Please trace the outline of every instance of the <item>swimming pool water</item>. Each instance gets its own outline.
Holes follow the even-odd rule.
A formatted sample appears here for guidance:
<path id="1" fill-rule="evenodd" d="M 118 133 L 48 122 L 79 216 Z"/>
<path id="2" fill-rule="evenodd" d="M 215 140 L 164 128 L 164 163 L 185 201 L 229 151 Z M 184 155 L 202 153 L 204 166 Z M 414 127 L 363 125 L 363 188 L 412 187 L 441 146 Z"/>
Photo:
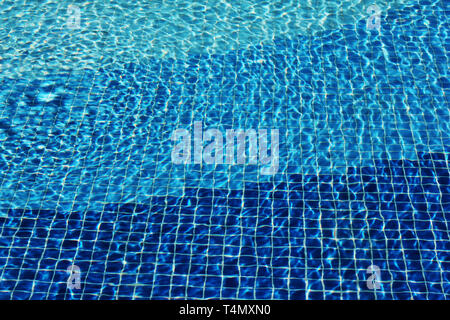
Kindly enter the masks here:
<path id="1" fill-rule="evenodd" d="M 448 4 L 444 1 L 421 1 L 402 2 L 349 2 L 339 6 L 332 2 L 193 2 L 171 1 L 139 2 L 134 8 L 119 0 L 109 6 L 80 2 L 80 29 L 64 27 L 65 11 L 70 3 L 48 1 L 34 10 L 25 3 L 3 1 L 0 7 L 9 16 L 2 19 L 0 79 L 0 297 L 19 299 L 143 299 L 192 298 L 311 299 L 446 299 L 449 295 L 449 244 L 450 182 L 449 169 L 450 131 L 448 63 Z M 260 165 L 194 164 L 176 165 L 171 162 L 172 131 L 182 128 L 192 132 L 194 121 L 201 121 L 206 128 L 229 129 L 278 129 L 280 133 L 279 169 L 275 175 L 260 175 Z M 368 30 L 366 7 L 375 3 L 382 8 L 380 30 Z M 67 268 L 74 264 L 81 269 L 81 289 L 67 289 Z M 372 265 L 380 267 L 380 289 L 367 288 L 367 268 Z"/>

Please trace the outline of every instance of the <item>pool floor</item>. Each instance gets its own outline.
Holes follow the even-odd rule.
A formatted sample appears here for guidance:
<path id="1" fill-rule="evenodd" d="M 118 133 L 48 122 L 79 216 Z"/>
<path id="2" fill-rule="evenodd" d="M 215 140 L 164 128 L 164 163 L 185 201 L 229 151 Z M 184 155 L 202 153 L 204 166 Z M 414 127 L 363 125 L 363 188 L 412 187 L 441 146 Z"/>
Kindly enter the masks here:
<path id="1" fill-rule="evenodd" d="M 178 53 L 164 55 L 164 45 L 140 61 L 133 60 L 133 46 L 109 64 L 108 44 L 94 48 L 103 55 L 80 67 L 55 67 L 51 62 L 60 59 L 41 52 L 47 65 L 39 65 L 25 44 L 18 42 L 0 62 L 0 299 L 448 299 L 450 294 L 449 238 L 450 200 L 450 128 L 448 64 L 448 2 L 419 0 L 383 10 L 380 28 L 369 28 L 364 15 L 324 29 L 278 32 L 269 39 L 242 34 L 238 40 L 210 50 L 201 50 L 191 41 Z M 224 133 L 229 129 L 279 130 L 278 169 L 272 174 L 262 174 L 263 164 L 194 163 L 174 164 L 172 156 L 175 129 L 193 133 L 195 122 Z M 8 11 L 11 3 L 0 4 L 0 11 Z M 14 36 L 20 31 L 16 25 L 9 33 Z M 164 23 L 155 18 L 152 28 Z M 285 25 L 276 21 L 273 31 Z M 209 35 L 199 42 L 207 46 Z M 5 40 L 8 36 L 0 32 L 0 41 Z M 23 59 L 22 70 L 16 65 Z"/>

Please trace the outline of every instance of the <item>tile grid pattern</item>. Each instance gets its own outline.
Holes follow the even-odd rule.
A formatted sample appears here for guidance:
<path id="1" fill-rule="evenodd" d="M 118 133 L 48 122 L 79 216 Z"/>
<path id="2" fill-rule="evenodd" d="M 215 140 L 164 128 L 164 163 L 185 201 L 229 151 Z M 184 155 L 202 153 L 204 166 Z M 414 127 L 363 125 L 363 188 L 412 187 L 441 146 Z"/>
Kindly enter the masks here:
<path id="1" fill-rule="evenodd" d="M 417 114 L 423 117 L 428 150 L 417 150 L 412 115 L 396 109 L 398 98 L 406 96 L 405 87 L 411 79 L 401 78 L 402 85 L 388 77 L 385 87 L 377 87 L 377 101 L 387 92 L 393 108 L 394 121 L 381 118 L 382 135 L 377 136 L 376 129 L 364 137 L 350 136 L 350 140 L 367 139 L 372 152 L 378 138 L 383 137 L 385 146 L 390 145 L 387 132 L 410 131 L 410 139 L 405 139 L 414 146 L 415 160 L 370 159 L 369 166 L 362 158 L 364 151 L 358 149 L 359 165 L 346 151 L 345 128 L 341 125 L 338 129 L 345 142 L 343 155 L 326 148 L 331 162 L 341 161 L 346 174 L 314 174 L 285 170 L 271 181 L 246 179 L 245 170 L 242 176 L 242 189 L 234 188 L 229 179 L 225 186 L 213 176 L 210 188 L 189 188 L 188 170 L 183 170 L 185 185 L 178 197 L 169 195 L 169 184 L 157 180 L 170 181 L 180 172 L 175 168 L 153 168 L 152 189 L 144 201 L 130 202 L 120 181 L 129 177 L 134 148 L 127 149 L 125 161 L 121 163 L 119 143 L 106 150 L 108 135 L 102 136 L 99 160 L 114 154 L 111 167 L 96 166 L 93 179 L 85 171 L 74 184 L 76 197 L 70 201 L 71 210 L 44 210 L 44 203 L 52 189 L 50 183 L 44 184 L 45 190 L 38 209 L 34 208 L 30 191 L 42 184 L 34 180 L 29 191 L 20 190 L 21 183 L 27 179 L 32 149 L 19 156 L 26 160 L 18 176 L 15 193 L 17 197 L 26 199 L 23 209 L 2 207 L 9 217 L 1 218 L 0 245 L 1 255 L 0 296 L 7 298 L 105 298 L 260 298 L 264 299 L 295 298 L 323 299 L 362 298 L 449 298 L 448 223 L 450 204 L 448 132 L 430 126 L 425 113 Z M 135 101 L 133 88 L 120 87 L 131 94 L 124 97 L 115 96 L 115 105 L 125 108 L 122 114 L 142 115 L 147 109 L 143 97 L 147 92 L 177 91 L 177 83 L 165 80 L 177 77 L 175 63 L 168 69 L 161 66 L 146 70 L 146 76 L 156 72 L 160 75 L 155 83 L 144 82 L 139 102 Z M 347 89 L 336 80 L 336 87 L 318 89 L 312 99 L 313 126 L 301 134 L 317 139 L 324 132 L 330 145 L 334 130 L 328 117 L 333 114 L 331 107 L 319 108 L 321 104 L 331 106 L 333 91 L 342 92 Z M 438 93 L 428 80 L 429 92 L 423 94 L 417 102 L 427 107 L 429 96 L 438 128 L 449 120 L 448 111 L 434 103 L 439 101 L 448 107 L 446 78 L 448 67 L 437 66 L 438 52 L 432 54 L 441 89 Z M 103 99 L 92 98 L 103 90 L 103 96 L 107 95 L 107 86 L 97 87 L 95 79 L 103 77 L 101 73 L 86 73 L 80 82 L 93 84 L 74 95 L 83 105 L 76 136 L 82 136 L 82 125 L 90 121 L 89 104 L 101 104 Z M 199 58 L 186 68 L 181 87 L 186 98 L 192 95 L 190 121 L 202 118 L 194 107 L 197 98 L 202 98 L 201 83 L 203 75 Z M 97 124 L 106 123 L 108 132 L 121 135 L 130 125 L 129 119 L 111 113 L 105 118 L 94 117 L 93 133 Z M 318 55 L 310 37 L 309 54 L 324 83 L 333 83 L 333 73 L 324 73 L 328 56 L 323 47 Z M 83 288 L 79 291 L 65 289 L 66 269 L 72 261 L 82 268 Z M 365 269 L 372 264 L 379 265 L 383 272 L 382 290 L 367 290 Z M 272 78 L 265 82 L 265 71 L 280 75 L 287 60 L 279 59 L 268 68 L 260 66 L 259 88 L 271 84 Z M 135 189 L 146 188 L 145 152 L 155 147 L 148 134 L 143 156 L 137 158 L 141 165 Z M 104 175 L 107 171 L 106 191 L 100 200 L 91 182 Z M 102 208 L 81 210 L 76 205 L 85 192 L 88 203 L 97 202 Z M 251 99 L 233 86 L 232 107 Z M 230 61 L 236 75 L 240 51 L 222 58 L 223 66 Z M 153 99 L 150 120 L 160 117 L 156 113 L 167 100 Z M 351 87 L 351 96 L 357 91 L 369 107 L 373 93 Z M 357 72 L 365 79 L 367 71 L 363 58 L 359 56 Z M 274 87 L 269 90 L 272 111 L 280 107 L 275 103 L 278 93 Z M 340 111 L 338 123 L 344 124 L 343 95 L 338 95 Z M 276 77 L 287 96 L 292 82 Z M 220 86 L 227 89 L 227 67 L 221 70 Z M 36 127 L 44 127 L 50 119 L 55 127 L 59 120 L 40 117 Z M 165 118 L 159 128 L 163 133 L 171 130 L 170 118 Z M 318 152 L 311 158 L 316 168 L 324 165 Z M 72 102 L 67 123 L 78 116 Z M 176 123 L 183 123 L 184 106 L 180 105 Z M 7 173 L 2 172 L 2 193 L 7 190 Z M 399 148 L 399 159 L 409 159 L 404 146 Z M 231 126 L 239 125 L 242 118 L 231 115 Z M 31 114 L 26 116 L 24 128 L 34 124 Z M 288 111 L 285 107 L 284 126 L 290 126 Z M 113 203 L 106 197 L 112 192 L 119 192 Z M 209 172 L 203 167 L 197 167 L 200 178 Z M 306 104 L 302 95 L 295 95 L 303 109 Z M 432 31 L 428 29 L 430 48 L 434 48 Z M 280 49 L 300 43 L 284 41 Z M 277 57 L 278 48 L 275 44 L 269 57 Z M 55 201 L 61 203 L 66 183 Z M 87 149 L 96 149 L 96 140 L 92 139 Z M 438 37 L 445 51 L 448 40 Z M 393 37 L 393 54 L 400 57 Z M 163 151 L 166 146 L 159 140 L 156 148 Z M 355 132 L 364 124 L 354 120 Z M 165 189 L 165 196 L 156 191 L 162 184 Z M 116 132 L 111 123 L 120 124 L 121 130 Z M 216 96 L 209 88 L 205 98 Z M 64 144 L 60 143 L 56 154 L 63 152 Z M 275 112 L 270 112 L 271 123 L 275 123 Z M 300 145 L 300 154 L 311 154 Z M 39 100 L 39 95 L 34 95 L 31 106 Z M 85 158 L 82 167 L 87 169 L 89 160 Z M 19 139 L 25 139 L 26 131 L 21 131 Z M 36 130 L 33 139 L 38 140 L 40 132 Z M 243 119 L 249 120 L 253 114 L 249 112 Z M 435 136 L 439 134 L 439 144 L 435 145 Z M 70 86 L 70 74 L 64 88 Z M 132 134 L 131 143 L 139 141 Z M 221 89 L 220 98 L 228 93 Z M 49 138 L 45 150 L 51 148 Z M 130 71 L 123 70 L 124 78 Z"/>

